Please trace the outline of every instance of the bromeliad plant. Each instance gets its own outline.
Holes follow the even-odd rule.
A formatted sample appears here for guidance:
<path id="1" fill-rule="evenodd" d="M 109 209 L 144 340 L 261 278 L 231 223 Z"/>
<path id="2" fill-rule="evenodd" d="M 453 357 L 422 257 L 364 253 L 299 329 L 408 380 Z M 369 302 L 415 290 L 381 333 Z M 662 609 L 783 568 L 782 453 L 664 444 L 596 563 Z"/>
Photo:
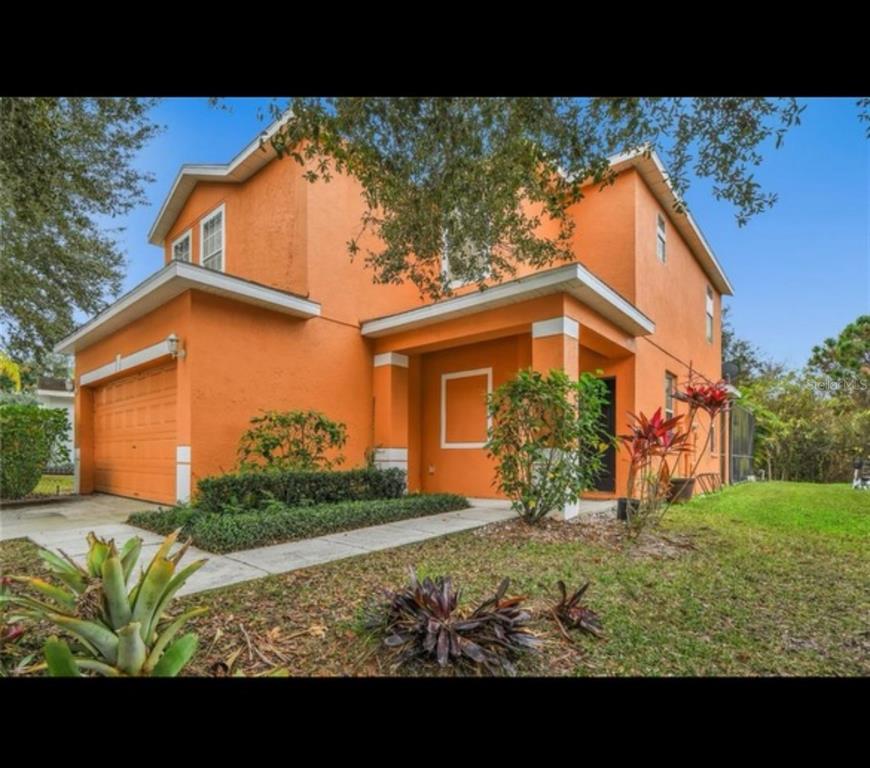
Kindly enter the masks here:
<path id="1" fill-rule="evenodd" d="M 560 601 L 553 606 L 553 612 L 559 624 L 570 629 L 579 629 L 599 637 L 603 637 L 603 630 L 600 618 L 594 611 L 581 603 L 582 598 L 590 585 L 590 581 L 584 584 L 569 597 L 565 583 L 561 580 L 556 583 L 560 593 Z"/>
<path id="2" fill-rule="evenodd" d="M 673 459 L 675 465 L 679 456 L 690 449 L 688 443 L 690 431 L 679 431 L 678 427 L 683 419 L 682 415 L 664 419 L 659 407 L 649 419 L 642 412 L 638 415 L 630 414 L 632 422 L 629 426 L 629 433 L 620 437 L 629 454 L 630 463 L 628 479 L 627 518 L 630 533 L 636 536 L 649 525 L 659 523 L 667 508 L 672 470 L 669 462 Z"/>
<path id="3" fill-rule="evenodd" d="M 687 419 L 683 414 L 665 420 L 659 407 L 649 419 L 642 412 L 638 415 L 629 414 L 632 420 L 628 434 L 619 436 L 629 455 L 630 465 L 628 481 L 627 508 L 629 529 L 635 536 L 649 525 L 659 523 L 673 502 L 674 495 L 671 485 L 680 457 L 694 450 L 690 443 L 698 413 L 703 412 L 709 416 L 708 431 L 687 478 L 694 478 L 710 444 L 710 434 L 718 416 L 729 409 L 731 396 L 725 382 L 696 383 L 694 373 L 690 368 L 689 381 L 683 390 L 674 393 L 675 398 L 689 405 Z M 688 425 L 684 429 L 680 428 L 684 422 Z"/>
<path id="4" fill-rule="evenodd" d="M 504 579 L 494 595 L 483 602 L 470 614 L 464 616 L 458 609 L 460 592 L 453 589 L 451 578 L 442 576 L 420 580 L 411 568 L 409 585 L 397 592 L 388 592 L 386 602 L 370 609 L 365 622 L 366 629 L 384 635 L 384 645 L 398 655 L 397 666 L 415 659 L 434 661 L 442 668 L 450 664 L 462 667 L 479 665 L 491 673 L 502 671 L 512 674 L 516 671 L 512 663 L 519 655 L 538 648 L 538 639 L 526 629 L 531 615 L 519 607 L 525 596 L 505 597 L 510 579 Z"/>
<path id="5" fill-rule="evenodd" d="M 66 642 L 53 637 L 46 642 L 44 652 L 49 673 L 53 676 L 80 676 L 83 670 L 107 676 L 176 676 L 192 657 L 197 645 L 197 635 L 192 632 L 174 640 L 179 630 L 191 619 L 205 612 L 205 608 L 192 609 L 174 618 L 166 614 L 170 601 L 191 575 L 206 563 L 205 559 L 198 560 L 178 571 L 178 565 L 191 542 L 184 543 L 173 555 L 169 553 L 180 531 L 175 531 L 166 538 L 131 590 L 127 585 L 141 552 L 142 540 L 138 537 L 130 538 L 118 552 L 113 540 L 101 540 L 93 532 L 88 535 L 89 550 L 83 567 L 61 551 L 60 556 L 42 548 L 40 555 L 49 568 L 63 583 L 61 587 L 35 577 L 8 577 L 38 593 L 38 597 L 18 593 L 3 595 L 0 599 L 21 609 L 21 616 L 46 620 L 72 635 L 80 647 L 75 656 Z"/>

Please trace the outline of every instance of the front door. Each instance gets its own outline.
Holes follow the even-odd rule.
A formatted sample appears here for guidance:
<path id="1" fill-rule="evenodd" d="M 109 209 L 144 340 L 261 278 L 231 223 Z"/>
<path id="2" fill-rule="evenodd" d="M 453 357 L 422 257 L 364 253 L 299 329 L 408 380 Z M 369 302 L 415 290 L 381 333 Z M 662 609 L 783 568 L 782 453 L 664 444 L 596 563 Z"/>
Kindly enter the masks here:
<path id="1" fill-rule="evenodd" d="M 601 420 L 602 429 L 610 436 L 614 436 L 616 427 L 616 378 L 602 378 L 607 387 L 607 403 L 602 407 Z M 603 467 L 595 486 L 596 490 L 606 492 L 615 492 L 616 446 L 612 442 L 604 455 Z"/>

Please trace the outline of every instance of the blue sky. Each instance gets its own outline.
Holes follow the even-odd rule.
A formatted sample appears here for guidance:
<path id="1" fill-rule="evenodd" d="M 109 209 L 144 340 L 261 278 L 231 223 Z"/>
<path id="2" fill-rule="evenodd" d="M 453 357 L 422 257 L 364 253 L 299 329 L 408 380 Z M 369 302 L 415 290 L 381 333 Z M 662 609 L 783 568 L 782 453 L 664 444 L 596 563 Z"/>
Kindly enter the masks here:
<path id="1" fill-rule="evenodd" d="M 870 145 L 864 137 L 864 127 L 857 120 L 854 99 L 807 99 L 801 125 L 791 131 L 779 151 L 769 147 L 755 177 L 766 190 L 778 192 L 779 200 L 773 209 L 752 219 L 745 227 L 738 227 L 730 203 L 715 201 L 709 181 L 694 181 L 687 197 L 690 209 L 735 287 L 735 296 L 730 299 L 732 321 L 739 335 L 752 341 L 776 359 L 798 367 L 805 362 L 813 345 L 834 334 L 859 315 L 870 312 Z M 152 115 L 166 130 L 145 148 L 138 159 L 138 167 L 151 171 L 157 179 L 146 188 L 149 204 L 138 208 L 116 223 L 126 228 L 120 239 L 127 253 L 128 269 L 124 291 L 132 287 L 162 265 L 162 250 L 147 243 L 147 233 L 181 163 L 226 163 L 267 124 L 266 99 L 226 99 L 231 112 L 211 107 L 204 98 L 163 100 Z"/>

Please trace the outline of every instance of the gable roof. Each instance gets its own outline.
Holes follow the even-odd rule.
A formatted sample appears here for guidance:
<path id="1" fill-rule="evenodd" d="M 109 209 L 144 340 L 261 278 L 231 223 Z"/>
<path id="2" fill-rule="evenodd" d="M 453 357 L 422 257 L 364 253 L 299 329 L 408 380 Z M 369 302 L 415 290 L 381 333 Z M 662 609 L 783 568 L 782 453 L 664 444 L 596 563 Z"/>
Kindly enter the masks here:
<path id="1" fill-rule="evenodd" d="M 668 213 L 675 225 L 718 292 L 725 295 L 733 295 L 733 287 L 709 244 L 694 219 L 688 211 L 677 213 L 674 208 L 680 200 L 670 182 L 668 173 L 656 152 L 651 150 L 648 154 L 642 150 L 617 155 L 610 158 L 611 167 L 618 173 L 633 167 L 646 183 L 657 200 Z"/>
<path id="2" fill-rule="evenodd" d="M 268 141 L 280 126 L 283 118 L 279 118 L 260 134 L 227 164 L 186 164 L 181 167 L 149 233 L 148 239 L 151 244 L 161 245 L 192 191 L 200 181 L 213 181 L 242 183 L 278 156 Z M 674 208 L 679 199 L 675 193 L 663 164 L 656 153 L 639 151 L 617 155 L 610 158 L 611 167 L 618 173 L 632 167 L 640 174 L 659 202 L 669 213 L 675 225 L 718 292 L 725 295 L 733 295 L 733 288 L 715 254 L 690 213 L 677 213 Z"/>

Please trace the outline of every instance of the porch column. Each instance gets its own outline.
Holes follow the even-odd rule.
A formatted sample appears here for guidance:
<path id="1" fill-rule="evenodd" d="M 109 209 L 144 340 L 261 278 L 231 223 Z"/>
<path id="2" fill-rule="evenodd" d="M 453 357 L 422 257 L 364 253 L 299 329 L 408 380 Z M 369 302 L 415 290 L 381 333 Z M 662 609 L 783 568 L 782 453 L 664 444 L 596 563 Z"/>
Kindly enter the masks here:
<path id="1" fill-rule="evenodd" d="M 408 473 L 409 378 L 408 373 L 409 357 L 393 352 L 375 354 L 373 376 L 375 464 L 380 468 L 399 468 Z"/>
<path id="2" fill-rule="evenodd" d="M 554 369 L 562 370 L 573 379 L 579 378 L 579 322 L 565 315 L 532 323 L 532 366 L 534 370 L 545 374 Z M 567 504 L 563 509 L 550 514 L 554 517 L 564 520 L 572 518 L 579 514 L 579 503 Z"/>

